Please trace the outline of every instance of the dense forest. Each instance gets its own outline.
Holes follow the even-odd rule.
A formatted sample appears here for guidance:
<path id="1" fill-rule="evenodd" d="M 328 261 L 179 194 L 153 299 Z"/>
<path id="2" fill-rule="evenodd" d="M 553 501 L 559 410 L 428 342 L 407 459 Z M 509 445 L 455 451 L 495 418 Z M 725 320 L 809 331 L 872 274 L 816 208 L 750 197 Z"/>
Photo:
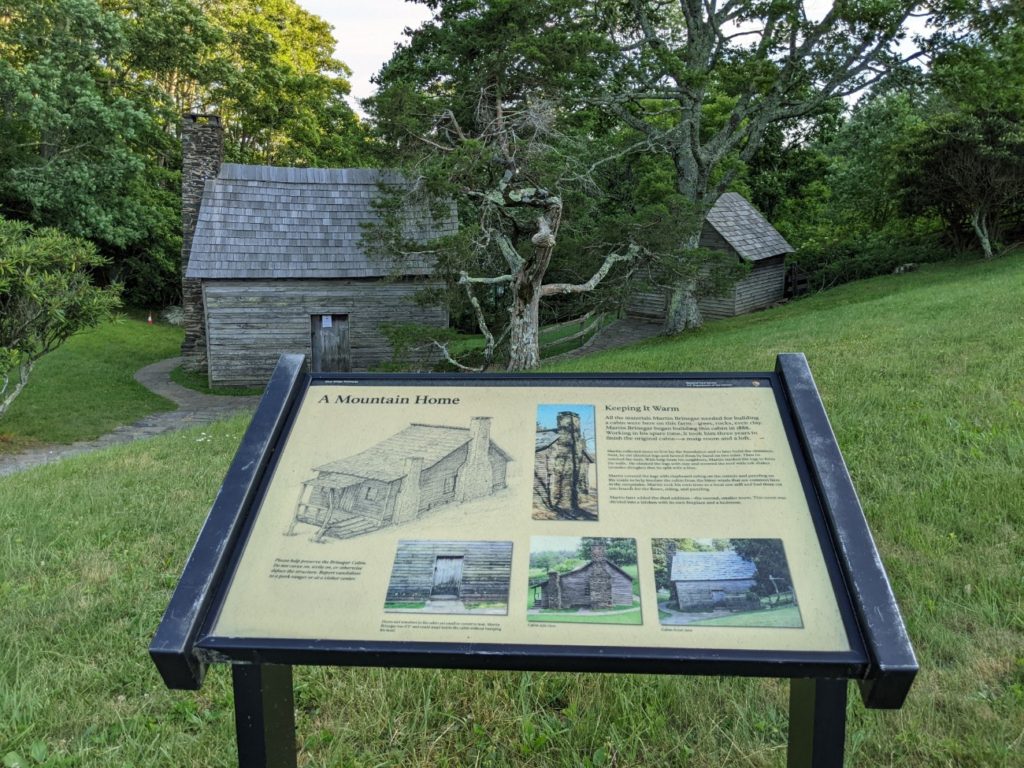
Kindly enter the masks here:
<path id="1" fill-rule="evenodd" d="M 188 110 L 219 114 L 226 128 L 227 161 L 329 167 L 376 165 L 402 167 L 418 181 L 416 192 L 441 202 L 459 199 L 460 232 L 438 246 L 438 268 L 448 279 L 453 318 L 464 327 L 480 326 L 491 339 L 517 332 L 518 315 L 553 319 L 601 303 L 621 302 L 629 285 L 671 276 L 675 330 L 695 324 L 688 314 L 695 292 L 715 288 L 693 247 L 702 216 L 722 191 L 738 191 L 749 198 L 798 250 L 791 260 L 815 290 L 916 262 L 966 254 L 992 258 L 1024 236 L 1024 9 L 1013 0 L 842 0 L 812 16 L 799 0 L 729 0 L 715 4 L 659 0 L 410 0 L 430 7 L 434 19 L 408 35 L 376 78 L 379 93 L 365 104 L 370 118 L 361 121 L 344 99 L 350 86 L 329 25 L 289 0 L 8 0 L 0 11 L 0 216 L 86 240 L 100 256 L 89 267 L 99 284 L 120 284 L 127 304 L 158 308 L 180 300 L 180 117 Z M 378 241 L 383 256 L 399 259 L 408 245 L 392 230 L 403 200 L 385 201 Z"/>

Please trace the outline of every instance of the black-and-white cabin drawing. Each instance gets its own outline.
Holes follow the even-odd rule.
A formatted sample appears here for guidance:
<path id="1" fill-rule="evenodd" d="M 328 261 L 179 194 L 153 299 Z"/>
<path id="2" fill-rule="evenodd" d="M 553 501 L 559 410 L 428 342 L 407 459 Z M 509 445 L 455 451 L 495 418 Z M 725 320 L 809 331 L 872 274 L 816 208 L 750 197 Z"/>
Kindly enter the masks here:
<path id="1" fill-rule="evenodd" d="M 360 453 L 314 468 L 316 476 L 304 481 L 288 533 L 293 534 L 299 523 L 316 526 L 313 541 L 322 541 L 324 537 L 351 538 L 388 526 L 409 522 L 440 506 L 468 501 L 489 495 L 506 486 L 507 466 L 512 457 L 490 439 L 491 417 L 473 417 L 468 427 L 460 427 L 415 423 Z"/>

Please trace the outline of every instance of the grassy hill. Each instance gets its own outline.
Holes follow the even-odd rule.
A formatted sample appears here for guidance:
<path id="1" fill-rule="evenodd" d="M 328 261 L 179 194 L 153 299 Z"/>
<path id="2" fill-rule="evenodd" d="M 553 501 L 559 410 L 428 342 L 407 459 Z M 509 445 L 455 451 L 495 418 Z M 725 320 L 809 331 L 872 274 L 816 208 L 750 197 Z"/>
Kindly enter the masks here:
<path id="1" fill-rule="evenodd" d="M 700 332 L 560 364 L 555 370 L 765 370 L 781 350 L 807 353 L 919 652 L 922 673 L 901 712 L 867 712 L 853 696 L 847 744 L 848 766 L 1012 766 L 1024 764 L 1024 574 L 1024 254 L 989 263 L 951 264 L 853 284 L 767 312 L 713 324 Z M 0 479 L 0 757 L 46 766 L 231 766 L 235 761 L 229 675 L 218 667 L 198 694 L 165 691 L 145 649 L 246 423 L 238 419 L 119 448 Z M 301 765 L 508 766 L 782 766 L 785 759 L 787 685 L 782 681 L 352 669 L 301 669 L 295 677 Z"/>

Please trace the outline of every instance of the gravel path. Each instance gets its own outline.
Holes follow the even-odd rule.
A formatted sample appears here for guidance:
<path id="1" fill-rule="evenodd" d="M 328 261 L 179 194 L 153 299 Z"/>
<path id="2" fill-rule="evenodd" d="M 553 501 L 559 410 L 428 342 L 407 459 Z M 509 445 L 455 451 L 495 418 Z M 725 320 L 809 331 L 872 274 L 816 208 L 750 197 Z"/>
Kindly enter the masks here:
<path id="1" fill-rule="evenodd" d="M 15 454 L 0 455 L 0 476 L 9 475 L 32 467 L 57 461 L 64 458 L 193 426 L 207 424 L 241 411 L 252 411 L 259 400 L 259 396 L 230 396 L 208 395 L 180 386 L 170 380 L 170 372 L 181 364 L 181 357 L 174 357 L 142 368 L 133 376 L 137 381 L 151 391 L 172 401 L 178 406 L 178 410 L 152 414 L 132 424 L 119 427 L 113 431 L 94 440 L 35 449 Z"/>

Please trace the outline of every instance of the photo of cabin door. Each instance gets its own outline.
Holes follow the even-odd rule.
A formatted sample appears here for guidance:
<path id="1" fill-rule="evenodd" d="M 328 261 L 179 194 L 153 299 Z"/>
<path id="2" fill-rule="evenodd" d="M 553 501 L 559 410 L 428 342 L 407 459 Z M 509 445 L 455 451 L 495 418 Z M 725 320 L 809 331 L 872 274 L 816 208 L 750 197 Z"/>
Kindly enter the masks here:
<path id="1" fill-rule="evenodd" d="M 349 328 L 348 315 L 344 314 L 311 315 L 311 372 L 320 372 L 351 371 L 351 357 L 349 339 Z"/>
<path id="2" fill-rule="evenodd" d="M 438 556 L 435 561 L 431 594 L 431 599 L 458 599 L 460 593 L 464 558 L 462 556 L 454 557 Z"/>

